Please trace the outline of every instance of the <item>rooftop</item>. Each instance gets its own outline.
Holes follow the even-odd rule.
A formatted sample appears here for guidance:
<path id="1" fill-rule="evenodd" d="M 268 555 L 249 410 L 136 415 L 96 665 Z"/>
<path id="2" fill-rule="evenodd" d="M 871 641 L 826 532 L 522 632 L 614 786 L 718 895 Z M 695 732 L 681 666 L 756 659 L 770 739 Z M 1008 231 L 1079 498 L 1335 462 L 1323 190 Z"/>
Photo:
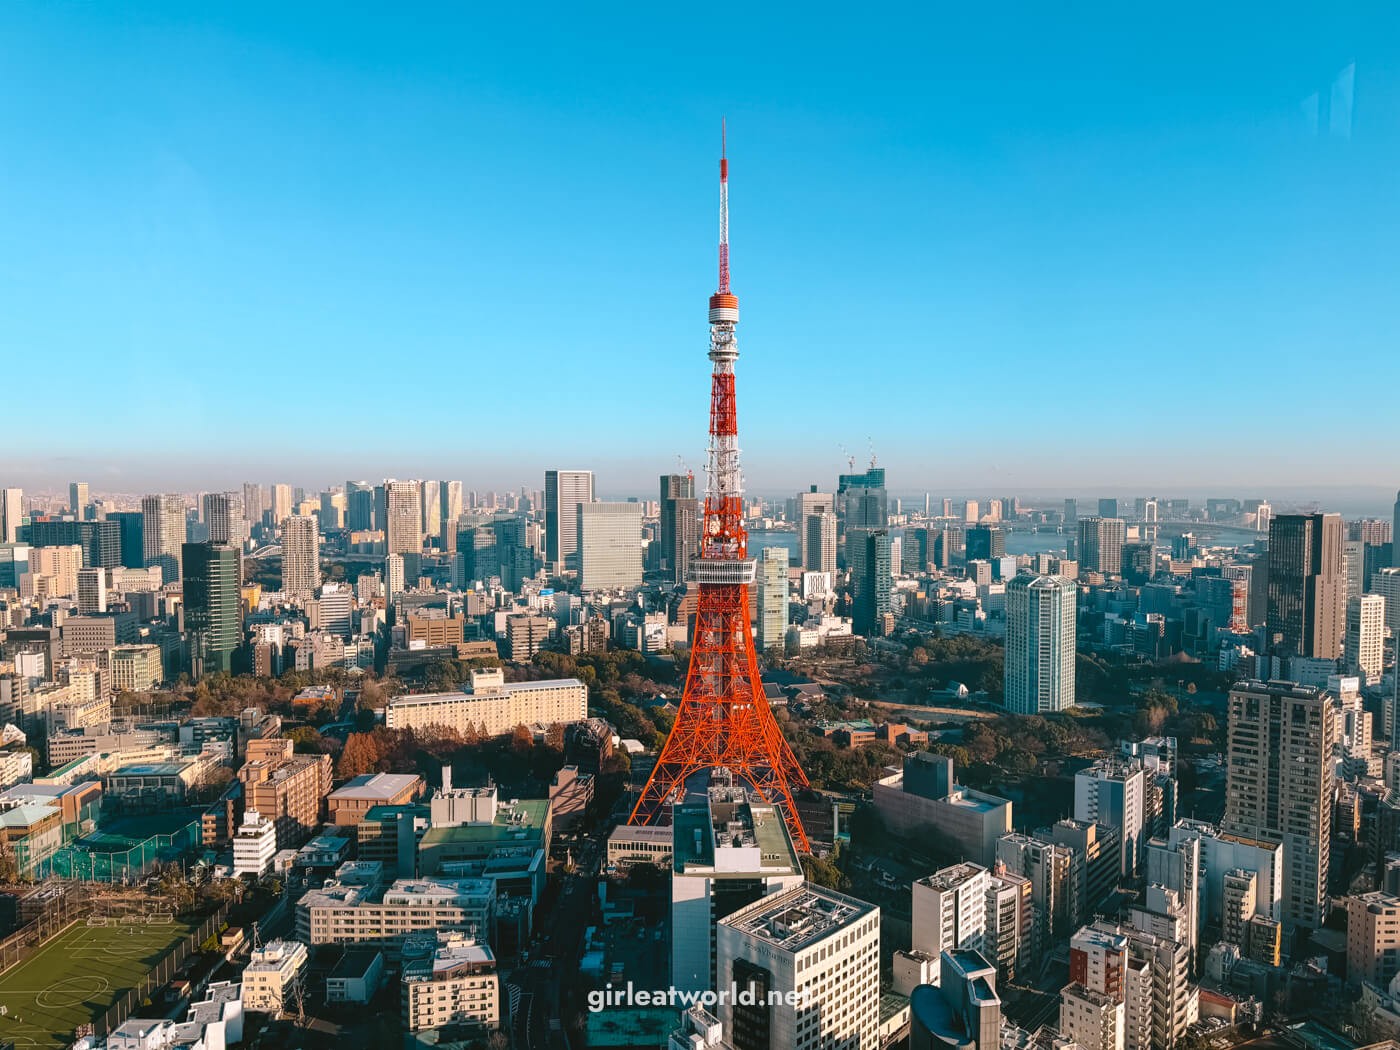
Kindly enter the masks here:
<path id="1" fill-rule="evenodd" d="M 337 963 L 328 976 L 332 978 L 359 978 L 364 976 L 380 956 L 379 951 L 351 949 L 347 951 Z"/>
<path id="2" fill-rule="evenodd" d="M 720 924 L 754 938 L 769 942 L 787 952 L 795 952 L 836 933 L 859 918 L 878 912 L 878 907 L 852 897 L 809 884 L 764 898 L 721 920 Z"/>
<path id="3" fill-rule="evenodd" d="M 422 784 L 422 778 L 415 774 L 376 773 L 357 776 L 330 794 L 330 799 L 376 799 L 389 800 L 405 791 Z"/>
<path id="4" fill-rule="evenodd" d="M 918 880 L 918 884 L 937 890 L 949 890 L 957 887 L 980 874 L 986 873 L 988 869 L 978 864 L 967 862 L 950 866 Z"/>

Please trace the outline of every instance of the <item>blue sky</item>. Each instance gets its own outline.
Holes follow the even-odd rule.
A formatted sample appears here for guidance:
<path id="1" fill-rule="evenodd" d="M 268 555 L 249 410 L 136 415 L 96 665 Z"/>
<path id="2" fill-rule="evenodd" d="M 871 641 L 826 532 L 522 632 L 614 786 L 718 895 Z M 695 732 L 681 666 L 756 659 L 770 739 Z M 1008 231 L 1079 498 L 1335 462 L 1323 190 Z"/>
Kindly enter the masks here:
<path id="1" fill-rule="evenodd" d="M 682 458 L 702 467 L 707 393 L 705 302 L 714 285 L 717 125 L 729 118 L 734 285 L 741 298 L 740 421 L 750 488 L 769 492 L 835 478 L 845 445 L 863 462 L 872 443 L 897 490 L 1291 487 L 1396 483 L 1400 365 L 1400 15 L 1382 5 L 1188 5 L 1130 14 L 1123 5 L 1004 5 L 987 17 L 940 4 L 901 11 L 796 5 L 582 7 L 493 5 L 99 4 L 15 3 L 0 6 L 0 355 L 8 393 L 0 478 L 31 487 L 83 475 L 98 489 L 224 486 L 249 478 L 312 485 L 350 476 L 448 476 L 482 488 L 538 481 L 545 466 L 593 466 L 605 493 L 641 487 Z"/>

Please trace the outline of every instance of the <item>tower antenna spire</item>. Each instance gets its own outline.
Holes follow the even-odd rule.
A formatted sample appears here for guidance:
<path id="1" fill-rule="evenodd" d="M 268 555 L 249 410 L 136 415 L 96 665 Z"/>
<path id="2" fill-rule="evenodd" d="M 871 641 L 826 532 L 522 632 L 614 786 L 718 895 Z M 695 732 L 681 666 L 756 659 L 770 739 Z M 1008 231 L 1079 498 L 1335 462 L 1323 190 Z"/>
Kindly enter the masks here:
<path id="1" fill-rule="evenodd" d="M 730 281 L 728 223 L 728 205 L 727 130 L 726 121 L 722 117 L 722 143 L 720 163 L 720 225 L 719 248 L 719 274 L 718 293 L 725 294 L 730 293 Z"/>

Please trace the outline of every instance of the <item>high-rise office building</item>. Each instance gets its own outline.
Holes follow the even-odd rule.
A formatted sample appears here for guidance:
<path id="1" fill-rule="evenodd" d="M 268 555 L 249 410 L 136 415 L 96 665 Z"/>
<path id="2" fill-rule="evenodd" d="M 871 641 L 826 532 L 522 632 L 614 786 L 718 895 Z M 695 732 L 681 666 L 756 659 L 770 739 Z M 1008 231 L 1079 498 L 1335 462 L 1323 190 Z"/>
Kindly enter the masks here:
<path id="1" fill-rule="evenodd" d="M 192 677 L 197 679 L 208 673 L 232 673 L 235 668 L 235 655 L 241 644 L 242 629 L 238 551 L 230 545 L 219 543 L 185 543 L 182 550 L 184 607 L 188 632 Z"/>
<path id="2" fill-rule="evenodd" d="M 784 646 L 789 614 L 788 549 L 781 547 L 767 547 L 762 550 L 757 566 L 757 599 L 758 603 L 757 638 L 760 651 Z"/>
<path id="3" fill-rule="evenodd" d="M 1100 573 L 1105 576 L 1118 576 L 1122 569 L 1122 551 L 1126 535 L 1126 525 L 1124 521 L 1115 517 L 1102 516 L 1081 518 L 1078 522 L 1078 562 L 1081 570 Z"/>
<path id="4" fill-rule="evenodd" d="M 1098 517 L 1106 519 L 1113 519 L 1118 517 L 1118 500 L 1115 498 L 1100 498 L 1098 501 Z"/>
<path id="5" fill-rule="evenodd" d="M 423 535 L 421 531 L 421 507 L 418 481 L 387 480 L 384 485 L 385 497 L 385 519 L 383 527 L 386 535 L 386 552 L 390 554 L 402 554 L 411 557 L 415 570 L 423 548 Z M 409 567 L 407 558 L 405 564 L 406 572 Z"/>
<path id="6" fill-rule="evenodd" d="M 1366 559 L 1366 546 L 1361 540 L 1348 540 L 1343 543 L 1343 570 L 1345 578 L 1345 600 L 1349 602 L 1366 591 L 1365 563 Z"/>
<path id="7" fill-rule="evenodd" d="M 144 531 L 144 513 L 140 511 L 108 512 L 106 520 L 109 523 L 116 522 L 119 532 L 118 546 L 119 554 L 116 564 L 128 568 L 145 568 Z M 115 565 L 108 565 L 109 569 Z"/>
<path id="8" fill-rule="evenodd" d="M 20 488 L 11 487 L 0 489 L 0 542 L 13 543 L 17 542 L 19 529 L 22 523 L 22 492 Z"/>
<path id="9" fill-rule="evenodd" d="M 1400 636 L 1400 566 L 1380 569 L 1370 578 L 1370 592 L 1383 598 L 1385 603 L 1384 614 L 1385 624 L 1393 636 Z"/>
<path id="10" fill-rule="evenodd" d="M 642 531 L 642 504 L 628 502 L 579 502 L 575 507 L 578 542 L 579 585 L 582 591 L 640 588 L 643 576 Z"/>
<path id="11" fill-rule="evenodd" d="M 836 515 L 830 509 L 806 515 L 803 526 L 804 540 L 804 569 L 811 572 L 835 573 L 837 568 L 837 547 L 838 525 Z"/>
<path id="12" fill-rule="evenodd" d="M 107 612 L 107 597 L 108 583 L 107 570 L 101 567 L 79 568 L 77 575 L 77 595 L 78 611 L 80 615 L 98 614 Z"/>
<path id="13" fill-rule="evenodd" d="M 292 515 L 281 522 L 282 546 L 282 591 L 303 601 L 309 600 L 321 583 L 321 574 L 319 565 L 320 535 L 316 519 L 309 516 Z"/>
<path id="14" fill-rule="evenodd" d="M 733 1050 L 817 1050 L 838 1046 L 846 1050 L 879 1050 L 879 1021 L 879 907 L 808 883 L 762 899 L 720 920 L 717 927 L 717 988 L 737 987 L 742 994 L 739 1004 L 730 997 L 721 1003 L 719 1017 Z"/>
<path id="15" fill-rule="evenodd" d="M 1074 498 L 1068 498 L 1064 499 L 1063 520 L 1064 526 L 1069 527 L 1076 526 L 1078 521 L 1078 501 Z"/>
<path id="16" fill-rule="evenodd" d="M 1323 691 L 1290 683 L 1252 681 L 1239 684 L 1229 694 L 1226 809 L 1221 829 L 1229 834 L 1283 844 L 1283 918 L 1291 923 L 1318 929 L 1326 917 L 1334 764 L 1331 760 L 1338 711 L 1333 696 Z"/>
<path id="17" fill-rule="evenodd" d="M 546 560 L 550 572 L 556 573 L 577 569 L 579 541 L 577 506 L 594 500 L 594 477 L 592 471 L 572 470 L 546 470 L 544 487 Z"/>
<path id="18" fill-rule="evenodd" d="M 746 793 L 743 788 L 712 787 L 703 801 L 682 802 L 674 807 L 672 824 L 671 923 L 671 984 L 680 991 L 697 992 L 716 988 L 715 959 L 716 923 L 737 910 L 774 893 L 800 887 L 804 880 L 802 865 L 780 814 L 770 805 Z"/>
<path id="19" fill-rule="evenodd" d="M 965 549 L 965 559 L 970 560 L 982 560 L 990 562 L 1006 555 L 1006 535 L 1004 531 L 996 527 L 978 525 L 967 528 L 964 535 Z"/>
<path id="20" fill-rule="evenodd" d="M 233 492 L 204 493 L 201 500 L 202 517 L 209 531 L 209 541 L 215 543 L 227 543 L 240 548 L 247 535 L 245 518 L 241 495 Z"/>
<path id="21" fill-rule="evenodd" d="M 83 521 L 39 519 L 31 521 L 28 527 L 28 541 L 33 547 L 66 546 L 76 545 L 81 547 L 83 565 L 114 568 L 121 564 L 121 524 L 118 520 Z"/>
<path id="22" fill-rule="evenodd" d="M 441 533 L 444 548 L 448 545 L 448 537 L 455 533 L 456 523 L 463 513 L 463 488 L 461 480 L 447 480 L 439 483 L 439 506 L 441 525 Z"/>
<path id="23" fill-rule="evenodd" d="M 440 494 L 441 486 L 438 481 L 429 479 L 419 483 L 420 512 L 421 531 L 425 539 L 432 539 L 441 536 L 441 503 Z"/>
<path id="24" fill-rule="evenodd" d="M 808 532 L 807 521 L 810 516 L 825 513 L 832 513 L 834 523 L 835 508 L 834 497 L 829 493 L 818 492 L 815 483 L 807 490 L 798 493 L 792 502 L 794 523 L 799 531 L 798 555 L 800 564 L 812 571 L 835 571 L 835 534 L 833 530 L 832 553 L 832 564 L 830 570 L 820 570 L 810 569 L 808 549 Z"/>
<path id="25" fill-rule="evenodd" d="M 69 486 L 69 511 L 79 520 L 83 520 L 90 500 L 89 495 L 89 484 L 85 482 L 72 482 Z"/>
<path id="26" fill-rule="evenodd" d="M 659 481 L 659 567 L 665 578 L 677 585 L 685 581 L 691 559 L 698 549 L 699 535 L 699 502 L 695 495 L 694 476 L 688 473 L 661 475 Z"/>
<path id="27" fill-rule="evenodd" d="M 836 509 L 845 529 L 865 529 L 878 530 L 887 528 L 889 522 L 888 505 L 884 468 L 872 467 L 860 474 L 842 474 L 838 476 L 838 485 L 835 500 Z"/>
<path id="28" fill-rule="evenodd" d="M 858 634 L 869 637 L 885 634 L 885 616 L 892 611 L 892 573 L 890 535 L 886 529 L 848 529 L 846 543 L 851 575 L 852 609 L 853 631 Z"/>
<path id="29" fill-rule="evenodd" d="M 293 511 L 293 497 L 292 488 L 289 484 L 281 483 L 276 483 L 271 486 L 270 493 L 270 508 L 274 522 L 279 522 L 292 515 Z"/>
<path id="30" fill-rule="evenodd" d="M 1366 594 L 1350 599 L 1347 604 L 1346 627 L 1343 657 L 1347 673 L 1360 677 L 1364 686 L 1380 682 L 1383 667 L 1386 601 L 1379 594 Z"/>
<path id="31" fill-rule="evenodd" d="M 163 581 L 168 583 L 182 579 L 181 558 L 186 536 L 185 510 L 182 497 L 176 494 L 149 495 L 142 499 L 144 561 L 146 567 L 157 566 L 161 568 Z"/>
<path id="32" fill-rule="evenodd" d="M 1275 516 L 1269 528 L 1266 639 L 1274 655 L 1285 657 L 1295 656 L 1335 660 L 1340 656 L 1345 614 L 1345 574 L 1343 558 L 1343 523 L 1339 514 L 1293 514 Z"/>
<path id="33" fill-rule="evenodd" d="M 253 529 L 262 524 L 264 510 L 268 510 L 268 502 L 267 495 L 262 486 L 256 483 L 246 482 L 242 485 L 243 510 L 247 529 L 250 535 Z"/>
<path id="34" fill-rule="evenodd" d="M 346 506 L 346 528 L 351 531 L 368 531 L 376 528 L 374 508 L 374 489 L 366 482 L 347 481 L 345 486 Z"/>
<path id="35" fill-rule="evenodd" d="M 1074 705 L 1076 684 L 1075 670 L 1077 585 L 1065 577 L 1022 574 L 1012 579 L 1006 586 L 1006 637 L 1004 678 L 1006 707 L 1011 713 L 1030 714 L 1060 711 Z"/>
<path id="36" fill-rule="evenodd" d="M 1397 492 L 1397 497 L 1393 509 L 1393 516 L 1391 537 L 1392 549 L 1392 565 L 1400 568 L 1400 492 Z"/>

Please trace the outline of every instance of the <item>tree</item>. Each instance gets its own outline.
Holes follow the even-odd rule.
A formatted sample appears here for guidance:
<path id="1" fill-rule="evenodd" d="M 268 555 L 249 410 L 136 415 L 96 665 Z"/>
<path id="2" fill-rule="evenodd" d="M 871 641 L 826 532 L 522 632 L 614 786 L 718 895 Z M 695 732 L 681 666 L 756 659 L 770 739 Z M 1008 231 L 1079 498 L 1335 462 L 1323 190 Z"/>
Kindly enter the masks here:
<path id="1" fill-rule="evenodd" d="M 362 775 L 376 770 L 383 755 L 372 733 L 352 733 L 348 736 L 337 766 L 337 776 L 346 779 Z"/>
<path id="2" fill-rule="evenodd" d="M 804 855 L 801 859 L 806 879 L 820 886 L 839 891 L 849 889 L 852 883 L 849 877 L 830 859 Z"/>
<path id="3" fill-rule="evenodd" d="M 512 736 L 512 748 L 517 754 L 525 755 L 531 752 L 534 746 L 533 734 L 527 725 L 521 724 L 516 726 Z"/>

